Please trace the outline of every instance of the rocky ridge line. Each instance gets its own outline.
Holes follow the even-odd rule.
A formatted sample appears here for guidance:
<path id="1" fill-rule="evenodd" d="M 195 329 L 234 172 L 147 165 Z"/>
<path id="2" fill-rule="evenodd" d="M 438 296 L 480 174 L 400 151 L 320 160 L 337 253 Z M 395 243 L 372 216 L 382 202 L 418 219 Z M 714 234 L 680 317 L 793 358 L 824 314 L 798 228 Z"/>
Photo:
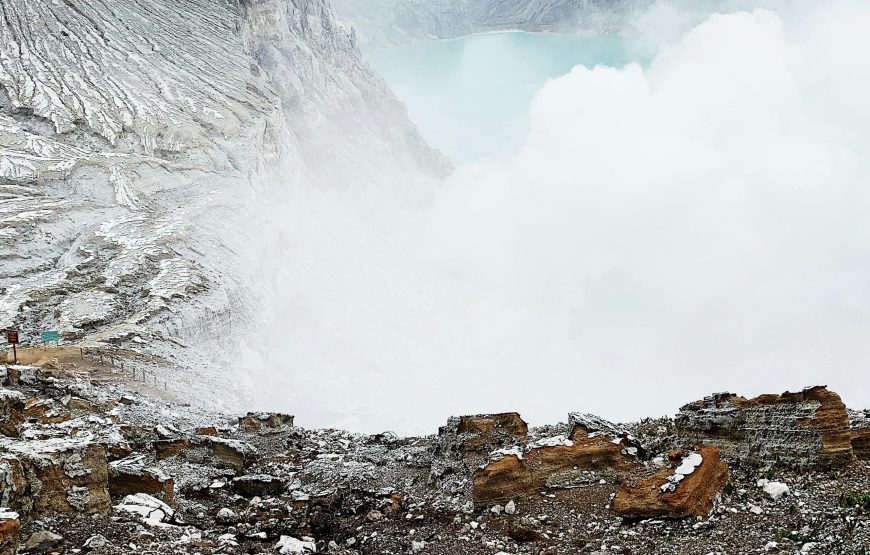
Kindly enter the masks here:
<path id="1" fill-rule="evenodd" d="M 815 461 L 828 455 L 823 450 L 795 449 L 804 460 L 777 458 L 775 450 L 761 450 L 753 461 L 724 444 L 720 453 L 721 429 L 706 437 L 698 429 L 690 439 L 680 435 L 681 417 L 618 425 L 583 413 L 573 413 L 566 423 L 530 429 L 517 413 L 451 418 L 436 436 L 409 438 L 299 428 L 290 414 L 250 413 L 237 417 L 148 398 L 97 376 L 89 379 L 46 368 L 1 366 L 0 415 L 5 423 L 0 440 L 0 507 L 0 553 L 164 553 L 411 553 L 526 554 L 585 553 L 673 554 L 691 552 L 858 553 L 870 538 L 870 468 L 866 462 L 840 453 L 821 471 Z M 822 441 L 794 431 L 839 432 L 824 423 L 843 422 L 836 395 L 821 387 L 775 397 L 779 413 L 801 418 L 769 418 L 767 433 L 743 434 L 735 426 L 729 436 L 745 448 L 796 437 L 808 447 Z M 744 421 L 733 411 L 758 409 L 753 403 L 732 403 L 726 425 Z M 862 421 L 853 411 L 851 429 L 861 429 Z"/>

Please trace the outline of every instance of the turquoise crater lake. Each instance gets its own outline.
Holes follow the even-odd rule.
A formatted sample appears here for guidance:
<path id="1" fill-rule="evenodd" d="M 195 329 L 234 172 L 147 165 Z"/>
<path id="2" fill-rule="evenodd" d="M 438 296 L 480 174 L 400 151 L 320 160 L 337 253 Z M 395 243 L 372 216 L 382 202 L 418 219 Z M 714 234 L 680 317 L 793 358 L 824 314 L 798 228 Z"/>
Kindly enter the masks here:
<path id="1" fill-rule="evenodd" d="M 526 134 L 528 109 L 535 93 L 549 79 L 566 74 L 576 65 L 621 67 L 634 60 L 624 38 L 612 35 L 568 35 L 518 32 L 501 32 L 470 36 L 453 40 L 424 42 L 371 50 L 367 54 L 368 59 L 402 101 L 406 103 L 410 117 L 419 127 L 425 139 L 460 164 L 483 158 L 509 156 L 521 145 Z"/>

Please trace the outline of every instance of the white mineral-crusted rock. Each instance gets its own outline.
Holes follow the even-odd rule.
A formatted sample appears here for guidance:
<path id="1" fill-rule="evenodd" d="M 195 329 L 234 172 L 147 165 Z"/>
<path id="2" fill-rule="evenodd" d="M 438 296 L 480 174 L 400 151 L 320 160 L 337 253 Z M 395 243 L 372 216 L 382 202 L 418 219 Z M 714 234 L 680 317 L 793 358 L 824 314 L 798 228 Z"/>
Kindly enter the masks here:
<path id="1" fill-rule="evenodd" d="M 784 496 L 789 495 L 790 489 L 788 485 L 784 483 L 774 481 L 760 480 L 759 485 L 770 498 L 775 501 Z"/>
<path id="2" fill-rule="evenodd" d="M 316 553 L 316 544 L 310 537 L 302 540 L 289 536 L 281 536 L 280 540 L 275 546 L 276 550 L 283 555 L 300 555 L 306 553 Z"/>
<path id="3" fill-rule="evenodd" d="M 115 506 L 115 510 L 137 515 L 145 525 L 154 527 L 171 526 L 177 523 L 174 510 L 166 504 L 159 500 L 146 494 L 127 495 L 119 505 Z"/>
<path id="4" fill-rule="evenodd" d="M 199 402 L 221 399 L 224 406 L 235 406 L 251 387 L 238 373 L 206 371 L 210 363 L 226 361 L 232 348 L 226 329 L 247 326 L 261 298 L 246 253 L 265 234 L 261 207 L 274 205 L 275 197 L 303 183 L 347 187 L 373 186 L 381 174 L 411 171 L 426 175 L 444 175 L 450 163 L 424 143 L 394 95 L 361 58 L 353 36 L 338 23 L 326 0 L 258 0 L 235 2 L 152 0 L 59 1 L 49 0 L 3 0 L 0 9 L 0 326 L 20 326 L 25 341 L 32 341 L 42 329 L 60 329 L 66 337 L 94 343 L 130 341 L 131 346 L 193 367 L 167 380 L 174 389 L 196 391 Z"/>

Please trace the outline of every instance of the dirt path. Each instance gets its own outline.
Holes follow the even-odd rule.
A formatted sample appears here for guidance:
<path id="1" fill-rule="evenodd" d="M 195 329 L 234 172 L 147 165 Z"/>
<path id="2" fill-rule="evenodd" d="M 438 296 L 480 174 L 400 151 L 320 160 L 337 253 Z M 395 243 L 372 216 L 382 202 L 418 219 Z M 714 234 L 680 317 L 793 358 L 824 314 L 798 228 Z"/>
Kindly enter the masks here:
<path id="1" fill-rule="evenodd" d="M 81 347 L 77 345 L 63 345 L 40 347 L 22 347 L 17 350 L 18 364 L 40 367 L 61 378 L 73 378 L 123 383 L 135 391 L 171 402 L 179 402 L 183 401 L 171 390 L 171 385 L 159 377 L 157 370 L 161 364 L 159 360 L 126 350 Z M 0 361 L 13 365 L 13 355 L 11 349 L 5 353 L 0 353 Z"/>

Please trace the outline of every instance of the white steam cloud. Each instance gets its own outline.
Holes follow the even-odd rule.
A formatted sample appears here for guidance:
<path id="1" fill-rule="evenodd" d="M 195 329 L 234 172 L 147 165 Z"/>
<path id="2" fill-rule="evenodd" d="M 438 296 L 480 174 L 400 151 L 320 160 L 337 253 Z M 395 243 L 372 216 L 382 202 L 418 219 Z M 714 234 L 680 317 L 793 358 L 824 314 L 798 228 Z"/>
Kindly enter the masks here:
<path id="1" fill-rule="evenodd" d="M 262 404 L 296 411 L 302 423 L 343 425 L 358 429 L 430 432 L 450 414 L 517 409 L 534 422 L 559 421 L 570 410 L 585 410 L 618 420 L 673 412 L 682 404 L 714 391 L 775 392 L 824 382 L 841 393 L 851 405 L 870 405 L 870 66 L 870 5 L 839 2 L 808 11 L 759 10 L 712 16 L 660 48 L 650 67 L 578 68 L 542 88 L 531 106 L 529 139 L 512 160 L 462 166 L 434 198 L 389 204 L 351 193 L 323 192 L 302 202 L 290 235 L 306 261 L 292 297 L 271 316 L 285 325 L 281 346 L 285 372 L 263 383 Z"/>

